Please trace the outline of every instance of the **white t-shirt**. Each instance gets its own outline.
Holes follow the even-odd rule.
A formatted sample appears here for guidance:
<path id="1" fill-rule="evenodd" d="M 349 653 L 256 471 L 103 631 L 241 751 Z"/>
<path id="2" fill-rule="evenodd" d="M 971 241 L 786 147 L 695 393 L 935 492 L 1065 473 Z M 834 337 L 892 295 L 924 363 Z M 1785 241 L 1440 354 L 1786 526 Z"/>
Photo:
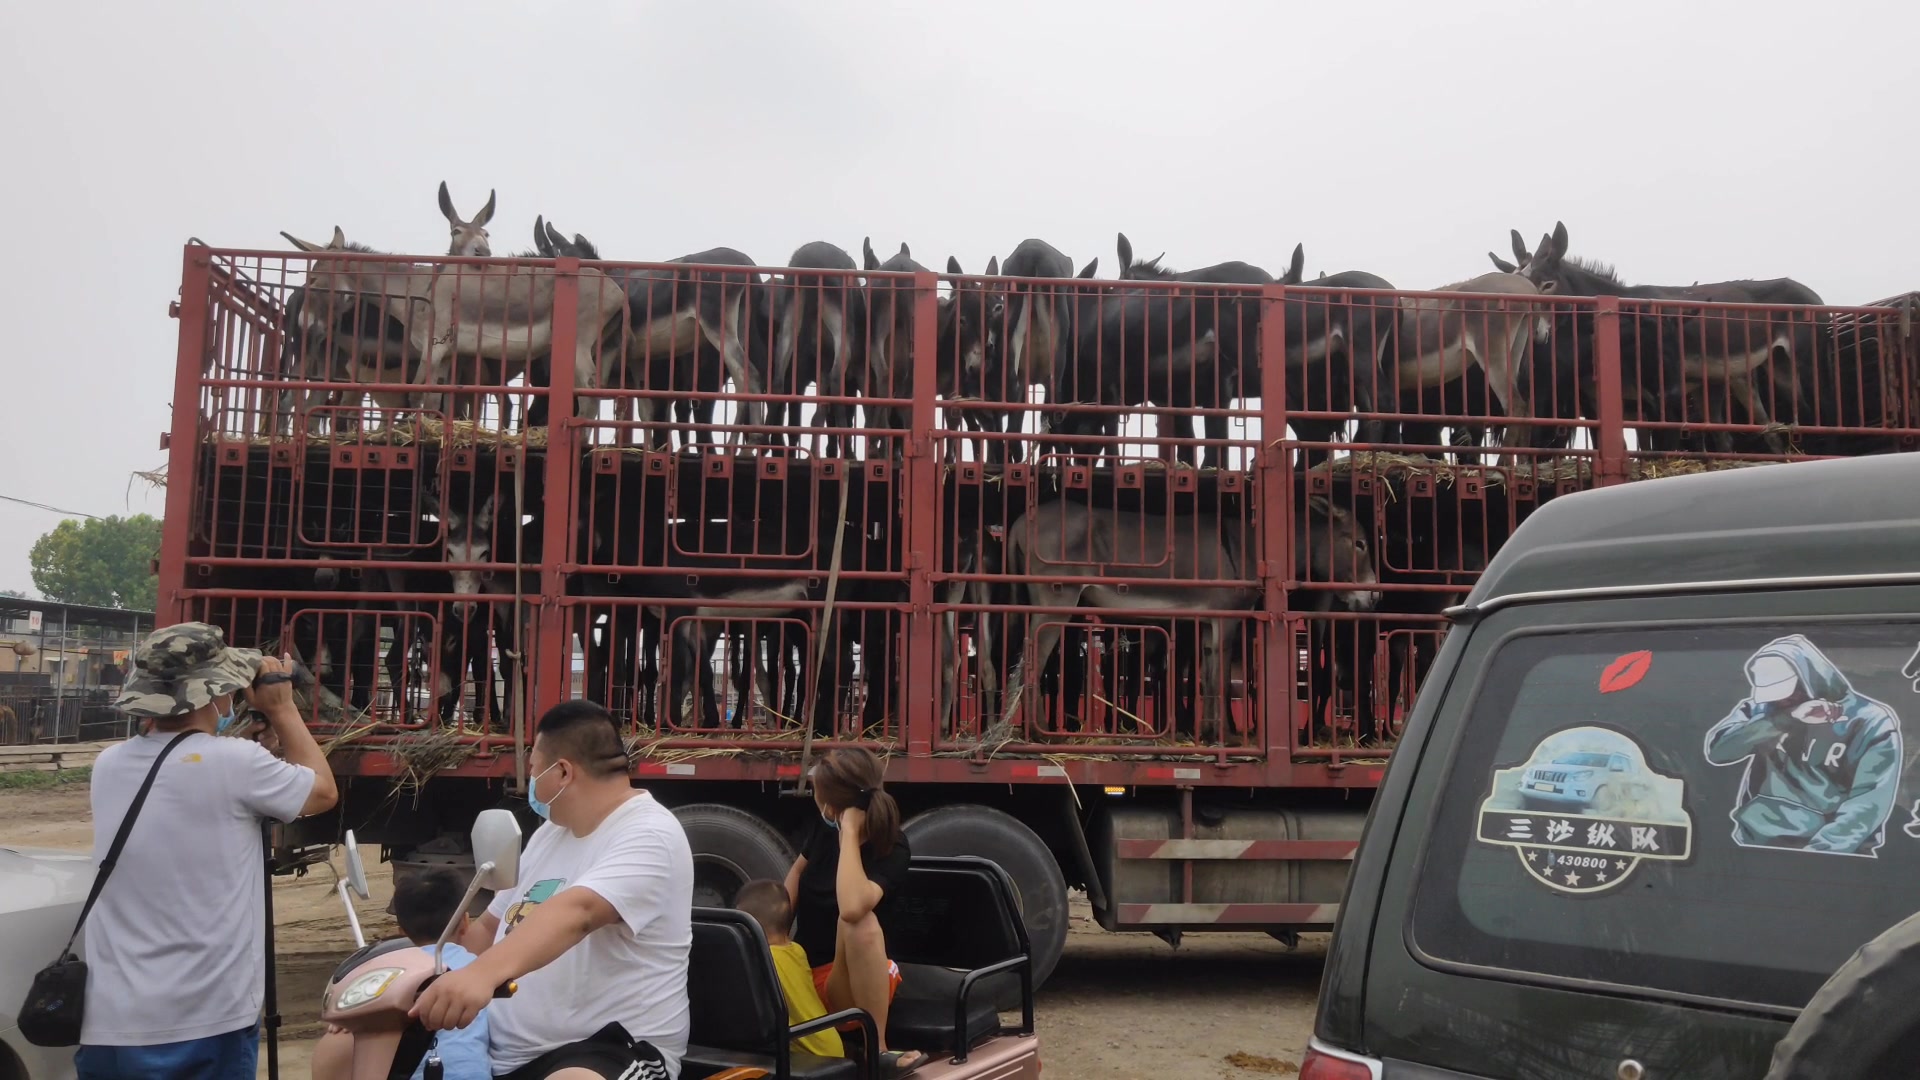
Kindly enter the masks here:
<path id="1" fill-rule="evenodd" d="M 690 946 L 693 870 L 689 841 L 676 816 L 643 791 L 620 805 L 590 833 L 581 837 L 549 821 L 534 833 L 522 856 L 517 887 L 497 895 L 488 909 L 499 921 L 496 944 L 537 905 L 574 886 L 590 889 L 615 908 L 621 920 L 596 930 L 548 965 L 519 979 L 516 995 L 488 1006 L 491 1055 L 496 1073 L 508 1072 L 559 1046 L 586 1039 L 616 1021 L 634 1038 L 646 1041 L 658 1049 L 676 1078 L 691 1033 L 687 982 Z"/>
<path id="2" fill-rule="evenodd" d="M 144 1046 L 191 1040 L 234 1032 L 258 1022 L 264 1000 L 264 863 L 261 821 L 296 819 L 314 785 L 314 771 L 278 759 L 253 741 L 198 733 L 185 738 L 161 769 L 86 926 L 83 949 L 90 969 L 81 1043 L 106 1046 Z M 104 749 L 93 767 L 91 785 L 95 864 L 103 859 L 153 761 L 178 733 L 153 733 Z"/>

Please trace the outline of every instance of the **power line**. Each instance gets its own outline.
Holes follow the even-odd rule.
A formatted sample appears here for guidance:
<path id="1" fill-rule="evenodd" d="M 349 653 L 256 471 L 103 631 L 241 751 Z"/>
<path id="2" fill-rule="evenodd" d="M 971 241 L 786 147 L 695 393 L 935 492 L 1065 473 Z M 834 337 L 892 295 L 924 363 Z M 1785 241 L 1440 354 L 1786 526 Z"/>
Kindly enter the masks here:
<path id="1" fill-rule="evenodd" d="M 5 495 L 0 495 L 0 500 L 6 501 L 57 514 L 80 517 L 99 521 L 99 516 L 77 511 L 66 510 L 46 504 Z"/>

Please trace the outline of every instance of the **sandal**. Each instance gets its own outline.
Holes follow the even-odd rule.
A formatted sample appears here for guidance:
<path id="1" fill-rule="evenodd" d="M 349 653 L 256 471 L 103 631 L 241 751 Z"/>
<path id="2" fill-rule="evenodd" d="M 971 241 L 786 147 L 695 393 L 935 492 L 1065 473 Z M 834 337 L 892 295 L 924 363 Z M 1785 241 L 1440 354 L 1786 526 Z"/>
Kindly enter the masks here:
<path id="1" fill-rule="evenodd" d="M 881 1076 L 890 1078 L 907 1076 L 928 1062 L 929 1056 L 920 1051 L 908 1049 L 883 1052 L 880 1057 Z M 900 1060 L 908 1055 L 914 1055 L 909 1063 L 902 1065 Z"/>

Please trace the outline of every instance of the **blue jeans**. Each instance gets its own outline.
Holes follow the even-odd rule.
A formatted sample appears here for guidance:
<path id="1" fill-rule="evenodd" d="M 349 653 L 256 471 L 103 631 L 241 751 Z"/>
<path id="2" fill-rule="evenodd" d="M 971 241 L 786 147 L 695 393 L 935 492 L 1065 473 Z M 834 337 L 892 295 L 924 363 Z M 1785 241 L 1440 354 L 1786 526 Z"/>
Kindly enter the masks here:
<path id="1" fill-rule="evenodd" d="M 257 1024 L 234 1032 L 194 1040 L 147 1046 L 81 1046 L 74 1057 L 79 1080 L 255 1080 L 260 1039 Z"/>

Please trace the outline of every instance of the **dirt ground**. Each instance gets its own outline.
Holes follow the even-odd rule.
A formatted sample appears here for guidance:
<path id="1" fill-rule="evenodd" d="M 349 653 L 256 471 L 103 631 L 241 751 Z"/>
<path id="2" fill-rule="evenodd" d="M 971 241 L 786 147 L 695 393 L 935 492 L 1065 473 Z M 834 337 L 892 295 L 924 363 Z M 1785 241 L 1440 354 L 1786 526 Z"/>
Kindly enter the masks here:
<path id="1" fill-rule="evenodd" d="M 1190 935 L 1176 951 L 1150 935 L 1109 935 L 1094 924 L 1084 902 L 1076 900 L 1066 954 L 1039 998 L 1037 1019 L 1046 1076 L 1060 1080 L 1193 1080 L 1294 1074 L 1310 1030 L 1325 941 L 1316 935 L 1292 951 L 1263 935 Z M 309 1046 L 318 1033 L 317 1007 L 327 974 L 351 948 L 351 935 L 335 894 L 336 872 L 320 866 L 304 877 L 277 880 L 274 897 L 280 1002 L 283 1015 L 281 1069 L 286 1078 L 306 1078 Z M 0 844 L 85 849 L 92 841 L 86 788 L 78 786 L 0 793 Z M 391 888 L 386 867 L 368 867 L 374 899 L 359 906 L 368 939 L 392 933 L 391 921 L 381 912 Z"/>

